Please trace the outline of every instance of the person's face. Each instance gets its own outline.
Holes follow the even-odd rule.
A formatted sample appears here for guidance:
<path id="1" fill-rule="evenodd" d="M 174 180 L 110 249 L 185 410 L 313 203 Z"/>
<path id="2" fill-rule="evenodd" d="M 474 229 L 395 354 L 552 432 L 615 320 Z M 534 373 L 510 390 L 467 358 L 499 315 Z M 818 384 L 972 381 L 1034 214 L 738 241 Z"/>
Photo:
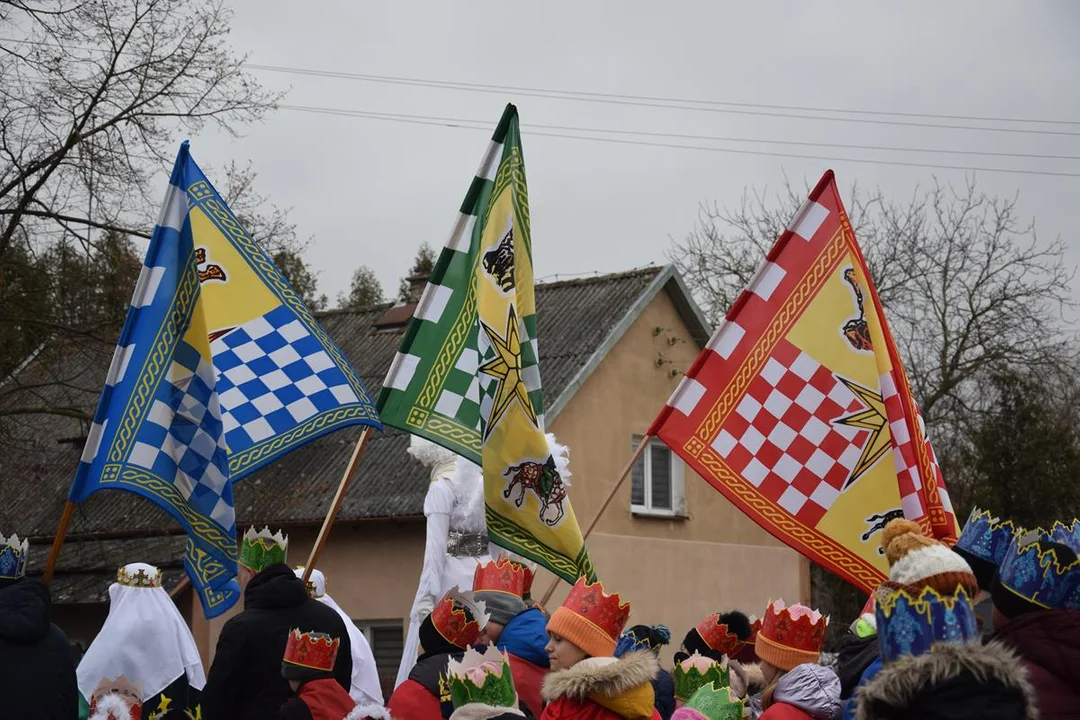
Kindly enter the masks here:
<path id="1" fill-rule="evenodd" d="M 481 633 L 481 641 L 487 644 L 496 644 L 505 626 L 502 624 L 489 620 L 483 631 Z"/>
<path id="2" fill-rule="evenodd" d="M 589 656 L 583 650 L 559 635 L 554 633 L 549 633 L 549 642 L 545 649 L 549 658 L 552 671 L 568 669 Z"/>

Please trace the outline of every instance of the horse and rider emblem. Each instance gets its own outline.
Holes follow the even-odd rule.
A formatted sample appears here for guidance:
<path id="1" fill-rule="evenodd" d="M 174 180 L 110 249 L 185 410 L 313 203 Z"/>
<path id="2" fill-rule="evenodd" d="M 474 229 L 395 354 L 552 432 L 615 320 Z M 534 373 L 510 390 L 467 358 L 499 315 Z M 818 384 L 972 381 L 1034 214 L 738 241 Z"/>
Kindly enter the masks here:
<path id="1" fill-rule="evenodd" d="M 874 535 L 884 530 L 888 523 L 895 519 L 904 519 L 904 513 L 902 509 L 894 509 L 879 514 L 875 513 L 865 519 L 869 529 L 861 537 L 862 542 L 867 542 Z M 884 549 L 879 547 L 877 552 L 884 555 Z"/>
<path id="2" fill-rule="evenodd" d="M 503 494 L 504 499 L 510 498 L 516 486 L 520 485 L 520 493 L 514 501 L 515 506 L 521 508 L 528 490 L 535 493 L 541 504 L 539 515 L 540 520 L 549 526 L 555 526 L 563 519 L 565 512 L 563 503 L 567 496 L 566 487 L 558 471 L 553 457 L 549 455 L 545 463 L 525 461 L 507 468 L 502 475 L 511 479 Z"/>

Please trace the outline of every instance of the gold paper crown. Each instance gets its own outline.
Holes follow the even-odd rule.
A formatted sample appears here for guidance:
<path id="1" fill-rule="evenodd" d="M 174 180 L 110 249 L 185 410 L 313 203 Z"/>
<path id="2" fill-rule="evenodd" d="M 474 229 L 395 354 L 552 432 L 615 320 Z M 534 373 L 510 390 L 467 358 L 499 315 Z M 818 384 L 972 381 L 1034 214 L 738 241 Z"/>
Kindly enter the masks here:
<path id="1" fill-rule="evenodd" d="M 117 569 L 117 582 L 123 586 L 139 588 L 156 588 L 162 586 L 162 571 L 154 566 L 143 563 L 133 563 Z"/>

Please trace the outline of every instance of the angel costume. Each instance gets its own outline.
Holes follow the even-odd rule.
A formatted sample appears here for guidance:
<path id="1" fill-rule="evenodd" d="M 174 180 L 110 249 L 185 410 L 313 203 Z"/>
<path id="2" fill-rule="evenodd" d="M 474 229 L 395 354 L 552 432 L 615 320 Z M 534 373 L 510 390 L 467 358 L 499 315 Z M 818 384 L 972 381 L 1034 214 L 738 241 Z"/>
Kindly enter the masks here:
<path id="1" fill-rule="evenodd" d="M 480 467 L 444 448 L 415 435 L 410 438 L 409 454 L 429 468 L 431 480 L 423 508 L 427 521 L 425 555 L 420 579 L 410 614 L 410 623 L 396 685 L 407 680 L 418 655 L 420 625 L 448 590 L 455 587 L 465 591 L 470 590 L 477 565 L 491 559 L 485 519 L 483 477 Z"/>
<path id="2" fill-rule="evenodd" d="M 197 716 L 198 696 L 206 681 L 201 659 L 190 630 L 173 602 L 161 585 L 161 570 L 144 563 L 131 563 L 118 570 L 117 581 L 109 587 L 110 603 L 107 619 L 77 667 L 77 682 L 85 713 L 107 715 L 118 700 L 122 700 L 135 717 L 148 717 L 152 714 L 179 710 L 178 717 L 187 709 Z"/>

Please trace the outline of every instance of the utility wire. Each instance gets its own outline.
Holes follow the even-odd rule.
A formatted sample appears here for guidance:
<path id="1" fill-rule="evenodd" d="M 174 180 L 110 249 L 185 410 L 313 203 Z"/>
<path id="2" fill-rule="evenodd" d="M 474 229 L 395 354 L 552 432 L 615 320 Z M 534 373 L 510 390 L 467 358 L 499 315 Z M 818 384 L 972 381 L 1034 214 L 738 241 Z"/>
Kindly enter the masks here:
<path id="1" fill-rule="evenodd" d="M 1080 132 L 1074 131 L 975 126 L 850 117 L 834 117 L 709 106 L 696 107 L 670 103 L 661 98 L 554 90 L 503 85 L 492 85 L 442 81 L 294 68 L 247 63 L 246 67 L 257 70 L 400 85 L 447 89 L 496 94 L 512 93 L 524 96 L 630 106 L 647 107 L 781 118 L 881 125 L 1042 135 L 1080 137 Z M 1080 121 L 1030 120 L 1001 118 L 995 119 L 985 118 L 997 122 L 1038 122 L 1080 125 Z M 885 114 L 872 111 L 831 110 L 811 108 L 814 112 Z M 704 101 L 690 100 L 681 102 L 718 104 L 720 101 Z M 970 116 L 942 116 L 916 115 L 920 117 L 974 117 Z M 775 107 L 769 106 L 746 104 L 751 107 Z"/>
<path id="2" fill-rule="evenodd" d="M 522 123 L 520 127 L 550 130 L 653 137 L 675 139 L 796 146 L 915 153 L 931 153 L 957 155 L 970 155 L 1030 159 L 1063 160 L 1080 160 L 1080 155 L 1069 155 L 945 149 L 828 143 L 805 141 L 714 136 L 663 132 L 582 127 L 527 123 Z M 417 119 L 444 122 L 450 125 L 474 124 L 488 127 L 484 121 L 448 117 L 411 115 L 362 110 L 353 110 L 284 104 L 279 104 L 281 109 L 318 113 L 380 117 Z"/>
<path id="3" fill-rule="evenodd" d="M 585 136 L 539 130 L 531 132 L 530 135 L 630 145 L 705 151 L 711 152 L 796 159 L 805 159 L 829 162 L 842 162 L 976 172 L 993 172 L 1040 176 L 1078 178 L 1080 173 L 992 167 L 965 166 L 885 160 L 775 152 L 648 141 Z M 312 113 L 424 125 L 466 129 L 491 132 L 491 124 L 473 120 L 459 121 L 447 121 L 429 117 L 366 113 L 362 111 L 354 111 L 282 105 L 283 109 Z"/>

